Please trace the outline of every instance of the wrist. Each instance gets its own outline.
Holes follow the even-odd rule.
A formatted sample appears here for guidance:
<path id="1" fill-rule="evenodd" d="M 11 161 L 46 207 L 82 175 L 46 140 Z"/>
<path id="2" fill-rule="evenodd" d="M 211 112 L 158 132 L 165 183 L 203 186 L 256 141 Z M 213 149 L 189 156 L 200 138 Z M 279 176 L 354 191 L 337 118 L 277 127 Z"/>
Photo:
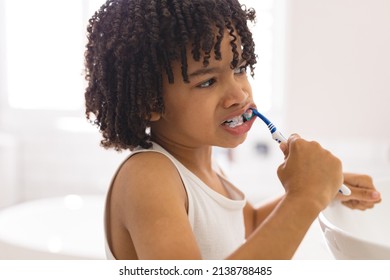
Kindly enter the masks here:
<path id="1" fill-rule="evenodd" d="M 305 216 L 312 218 L 313 220 L 318 216 L 320 212 L 326 208 L 326 207 L 325 203 L 323 203 L 316 199 L 312 199 L 310 196 L 306 196 L 300 195 L 293 193 L 286 193 L 283 199 L 283 204 L 289 205 L 287 206 L 291 209 L 292 213 L 298 213 Z"/>

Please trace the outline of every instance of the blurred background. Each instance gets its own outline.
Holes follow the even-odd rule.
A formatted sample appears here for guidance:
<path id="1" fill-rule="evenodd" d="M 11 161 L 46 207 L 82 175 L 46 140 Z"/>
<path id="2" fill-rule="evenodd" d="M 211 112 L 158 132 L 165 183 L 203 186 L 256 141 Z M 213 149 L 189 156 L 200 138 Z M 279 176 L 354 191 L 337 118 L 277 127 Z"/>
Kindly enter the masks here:
<path id="1" fill-rule="evenodd" d="M 369 174 L 376 178 L 389 177 L 390 157 L 390 30 L 390 0 L 241 0 L 243 4 L 256 9 L 258 20 L 252 27 L 259 59 L 252 85 L 259 109 L 287 136 L 292 133 L 298 133 L 304 138 L 316 140 L 343 160 L 345 170 Z M 83 98 L 85 83 L 83 73 L 83 54 L 86 41 L 85 31 L 88 20 L 103 1 L 99 0 L 0 0 L 0 210 L 31 200 L 73 195 L 104 195 L 115 170 L 128 153 L 105 150 L 99 146 L 100 136 L 96 128 L 87 123 L 84 115 Z M 265 125 L 258 120 L 253 127 L 245 144 L 234 150 L 215 149 L 215 154 L 233 181 L 247 194 L 250 201 L 256 203 L 282 192 L 275 170 L 283 159 L 277 144 L 273 142 Z"/>

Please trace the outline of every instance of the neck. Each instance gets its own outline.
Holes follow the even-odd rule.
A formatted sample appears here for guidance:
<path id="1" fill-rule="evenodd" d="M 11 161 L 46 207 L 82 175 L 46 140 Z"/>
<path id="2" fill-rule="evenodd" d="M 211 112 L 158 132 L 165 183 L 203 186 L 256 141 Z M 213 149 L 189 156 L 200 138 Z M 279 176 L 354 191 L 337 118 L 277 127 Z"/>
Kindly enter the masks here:
<path id="1" fill-rule="evenodd" d="M 153 138 L 152 140 L 156 143 L 160 145 L 185 166 L 189 170 L 196 174 L 204 174 L 212 172 L 212 146 L 197 146 L 199 147 L 182 145 L 182 144 L 170 141 L 165 141 L 159 138 Z"/>
<path id="2" fill-rule="evenodd" d="M 212 146 L 208 146 L 190 147 L 167 141 L 161 141 L 161 139 L 153 138 L 153 141 L 161 146 L 166 150 L 179 161 L 189 170 L 194 174 L 201 180 L 210 188 L 224 196 L 229 198 L 230 197 L 222 183 L 219 176 L 216 172 L 212 167 Z"/>

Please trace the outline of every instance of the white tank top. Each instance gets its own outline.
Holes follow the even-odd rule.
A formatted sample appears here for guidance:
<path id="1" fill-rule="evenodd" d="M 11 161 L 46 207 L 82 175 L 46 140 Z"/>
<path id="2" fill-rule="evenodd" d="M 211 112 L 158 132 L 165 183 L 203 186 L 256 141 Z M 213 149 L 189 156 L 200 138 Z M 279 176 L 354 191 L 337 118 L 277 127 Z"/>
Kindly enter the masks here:
<path id="1" fill-rule="evenodd" d="M 228 192 L 233 199 L 230 199 L 214 191 L 158 144 L 154 143 L 151 149 L 137 149 L 129 156 L 142 152 L 158 152 L 168 157 L 176 167 L 180 175 L 188 197 L 188 218 L 193 231 L 203 259 L 224 259 L 245 242 L 245 230 L 243 213 L 243 209 L 246 203 L 245 195 L 224 178 L 218 168 L 215 168 Z M 106 254 L 108 259 L 115 259 L 109 247 L 106 238 Z"/>

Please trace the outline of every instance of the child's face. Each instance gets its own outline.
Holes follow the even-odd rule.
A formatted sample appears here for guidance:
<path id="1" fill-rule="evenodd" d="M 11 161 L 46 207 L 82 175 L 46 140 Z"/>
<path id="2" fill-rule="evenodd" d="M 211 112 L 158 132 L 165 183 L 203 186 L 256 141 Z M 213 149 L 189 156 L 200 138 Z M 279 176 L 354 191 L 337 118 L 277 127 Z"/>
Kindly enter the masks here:
<path id="1" fill-rule="evenodd" d="M 215 60 L 212 55 L 208 67 L 203 67 L 202 60 L 198 63 L 192 59 L 191 53 L 187 56 L 189 83 L 185 83 L 182 79 L 180 62 L 173 62 L 174 84 L 169 84 L 166 76 L 163 86 L 163 93 L 165 108 L 165 112 L 158 121 L 152 123 L 152 137 L 157 140 L 193 147 L 205 146 L 235 147 L 243 142 L 255 119 L 240 124 L 239 118 L 235 120 L 237 126 L 232 125 L 228 126 L 225 122 L 241 115 L 254 105 L 251 88 L 245 70 L 246 61 L 240 61 L 235 69 L 231 69 L 230 65 L 233 55 L 230 44 L 231 37 L 226 32 L 221 45 L 222 60 Z"/>

